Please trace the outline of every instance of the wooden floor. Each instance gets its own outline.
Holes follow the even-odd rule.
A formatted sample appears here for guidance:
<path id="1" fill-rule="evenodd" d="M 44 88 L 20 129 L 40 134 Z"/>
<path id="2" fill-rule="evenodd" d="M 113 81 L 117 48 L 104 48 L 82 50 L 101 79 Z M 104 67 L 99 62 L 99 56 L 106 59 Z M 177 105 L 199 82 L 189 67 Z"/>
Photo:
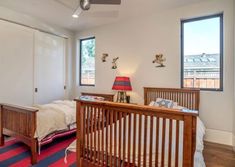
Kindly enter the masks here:
<path id="1" fill-rule="evenodd" d="M 204 155 L 204 159 L 207 167 L 235 167 L 235 153 L 232 149 L 232 147 L 227 146 L 223 145 L 206 142 L 205 143 L 204 142 L 205 146 L 203 153 Z"/>

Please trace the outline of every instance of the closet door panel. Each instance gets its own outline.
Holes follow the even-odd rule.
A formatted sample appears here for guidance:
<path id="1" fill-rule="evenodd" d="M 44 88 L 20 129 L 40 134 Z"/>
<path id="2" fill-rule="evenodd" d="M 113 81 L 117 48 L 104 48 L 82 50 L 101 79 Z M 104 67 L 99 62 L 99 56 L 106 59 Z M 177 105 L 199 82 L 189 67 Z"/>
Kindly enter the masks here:
<path id="1" fill-rule="evenodd" d="M 35 37 L 35 85 L 39 92 L 35 92 L 35 103 L 39 104 L 43 104 L 52 102 L 54 100 L 59 100 L 64 99 L 65 93 L 64 89 L 65 81 L 65 39 L 63 38 L 48 34 L 40 32 L 36 32 Z"/>
<path id="2" fill-rule="evenodd" d="M 0 21 L 0 103 L 10 103 L 22 105 L 33 105 L 33 78 L 34 72 L 33 68 L 34 40 L 34 31 L 28 28 L 18 25 L 10 23 L 4 21 Z"/>

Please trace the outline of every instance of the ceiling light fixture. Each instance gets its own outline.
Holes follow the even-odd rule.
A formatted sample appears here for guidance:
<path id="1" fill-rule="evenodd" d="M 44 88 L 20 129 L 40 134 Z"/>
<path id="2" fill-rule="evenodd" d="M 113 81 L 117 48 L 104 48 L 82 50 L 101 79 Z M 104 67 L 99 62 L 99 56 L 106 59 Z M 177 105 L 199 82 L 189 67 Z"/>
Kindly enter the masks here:
<path id="1" fill-rule="evenodd" d="M 82 12 L 82 10 L 80 6 L 79 6 L 73 14 L 72 17 L 74 18 L 78 18 L 79 16 Z"/>
<path id="2" fill-rule="evenodd" d="M 78 18 L 79 16 L 75 14 L 73 14 L 72 17 L 74 18 Z"/>

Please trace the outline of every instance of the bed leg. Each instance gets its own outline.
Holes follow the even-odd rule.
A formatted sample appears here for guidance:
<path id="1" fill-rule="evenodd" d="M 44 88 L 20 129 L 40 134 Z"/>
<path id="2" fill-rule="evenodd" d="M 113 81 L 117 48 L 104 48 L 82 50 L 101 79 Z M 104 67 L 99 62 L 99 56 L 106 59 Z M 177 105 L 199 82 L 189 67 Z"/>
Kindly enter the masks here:
<path id="1" fill-rule="evenodd" d="M 37 163 L 37 140 L 35 139 L 33 139 L 31 143 L 31 164 L 33 165 Z"/>
<path id="2" fill-rule="evenodd" d="M 3 146 L 4 145 L 4 141 L 3 128 L 3 122 L 2 119 L 3 121 L 2 114 L 2 110 L 0 105 L 0 146 Z"/>
<path id="3" fill-rule="evenodd" d="M 0 146 L 4 146 L 4 138 L 3 134 L 0 134 Z"/>

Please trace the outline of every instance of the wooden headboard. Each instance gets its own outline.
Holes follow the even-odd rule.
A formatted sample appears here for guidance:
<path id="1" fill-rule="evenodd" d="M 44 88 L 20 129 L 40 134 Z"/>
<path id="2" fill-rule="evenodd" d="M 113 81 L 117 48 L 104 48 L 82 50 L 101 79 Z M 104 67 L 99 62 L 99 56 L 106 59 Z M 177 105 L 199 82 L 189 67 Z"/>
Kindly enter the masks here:
<path id="1" fill-rule="evenodd" d="M 152 101 L 155 101 L 157 97 L 158 98 L 162 98 L 171 100 L 178 103 L 178 105 L 188 108 L 192 110 L 199 110 L 200 94 L 200 90 L 198 89 L 189 89 L 181 88 L 183 89 L 173 88 L 160 88 L 144 87 L 144 104 L 147 105 Z"/>
<path id="2" fill-rule="evenodd" d="M 81 95 L 84 96 L 94 96 L 103 97 L 105 101 L 109 101 L 113 102 L 114 100 L 114 95 L 112 94 L 108 94 L 94 93 L 90 93 L 82 92 Z"/>

